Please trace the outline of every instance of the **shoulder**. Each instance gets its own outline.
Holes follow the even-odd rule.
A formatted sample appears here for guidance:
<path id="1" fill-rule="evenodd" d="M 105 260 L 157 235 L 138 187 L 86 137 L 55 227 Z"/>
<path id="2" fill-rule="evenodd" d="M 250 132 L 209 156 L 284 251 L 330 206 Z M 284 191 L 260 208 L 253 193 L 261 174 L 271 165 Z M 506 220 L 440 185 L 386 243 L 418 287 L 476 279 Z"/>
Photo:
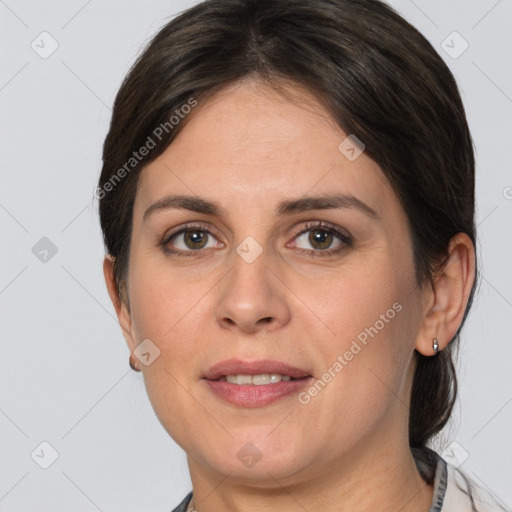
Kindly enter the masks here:
<path id="1" fill-rule="evenodd" d="M 427 446 L 413 452 L 418 469 L 425 482 L 433 485 L 433 498 L 428 512 L 511 512 L 500 505 L 493 495 L 466 475 L 463 471 L 449 463 L 435 451 Z"/>
<path id="2" fill-rule="evenodd" d="M 187 495 L 183 500 L 176 508 L 171 511 L 173 512 L 186 512 L 192 497 L 192 491 L 187 494 Z"/>
<path id="3" fill-rule="evenodd" d="M 491 494 L 466 475 L 464 472 L 448 463 L 440 458 L 444 463 L 446 467 L 446 488 L 440 512 L 501 512 L 506 511 L 493 497 Z"/>

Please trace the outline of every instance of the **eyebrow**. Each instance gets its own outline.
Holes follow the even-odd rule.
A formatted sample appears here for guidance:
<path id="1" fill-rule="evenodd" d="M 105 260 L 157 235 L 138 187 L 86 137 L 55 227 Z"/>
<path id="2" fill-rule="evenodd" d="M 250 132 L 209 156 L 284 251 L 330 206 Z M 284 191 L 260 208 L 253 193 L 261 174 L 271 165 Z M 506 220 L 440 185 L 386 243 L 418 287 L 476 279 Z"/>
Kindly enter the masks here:
<path id="1" fill-rule="evenodd" d="M 381 218 L 376 211 L 367 204 L 353 195 L 347 194 L 337 193 L 282 201 L 278 206 L 276 210 L 277 215 L 282 215 L 318 209 L 321 210 L 330 209 L 349 208 L 358 210 L 372 219 L 377 220 Z M 143 214 L 143 221 L 146 221 L 154 212 L 173 208 L 190 210 L 199 213 L 221 217 L 226 216 L 226 212 L 222 206 L 217 202 L 204 199 L 197 196 L 181 195 L 170 195 L 160 199 L 148 207 Z"/>

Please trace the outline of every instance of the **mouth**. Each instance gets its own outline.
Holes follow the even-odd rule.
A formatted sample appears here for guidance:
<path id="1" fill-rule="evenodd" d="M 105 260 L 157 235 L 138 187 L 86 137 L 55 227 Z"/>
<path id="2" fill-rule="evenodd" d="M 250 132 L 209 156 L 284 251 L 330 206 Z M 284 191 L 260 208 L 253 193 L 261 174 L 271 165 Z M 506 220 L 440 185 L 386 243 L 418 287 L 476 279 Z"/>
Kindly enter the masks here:
<path id="1" fill-rule="evenodd" d="M 265 406 L 280 399 L 297 393 L 314 380 L 311 371 L 296 367 L 280 361 L 271 360 L 245 361 L 232 359 L 216 364 L 206 371 L 202 377 L 208 388 L 216 397 L 237 407 L 252 408 Z"/>
<path id="2" fill-rule="evenodd" d="M 251 361 L 236 359 L 229 359 L 215 364 L 205 371 L 201 378 L 209 380 L 224 380 L 235 384 L 247 384 L 262 385 L 291 380 L 298 380 L 307 377 L 311 377 L 311 371 L 297 367 L 282 361 L 268 359 Z"/>
<path id="3" fill-rule="evenodd" d="M 269 374 L 257 374 L 255 375 L 243 374 L 225 375 L 213 380 L 218 381 L 223 381 L 238 385 L 253 385 L 257 386 L 273 384 L 284 381 L 284 382 L 301 380 L 306 379 L 311 376 L 306 376 L 299 378 L 292 377 L 289 375 L 285 375 L 274 373 Z"/>

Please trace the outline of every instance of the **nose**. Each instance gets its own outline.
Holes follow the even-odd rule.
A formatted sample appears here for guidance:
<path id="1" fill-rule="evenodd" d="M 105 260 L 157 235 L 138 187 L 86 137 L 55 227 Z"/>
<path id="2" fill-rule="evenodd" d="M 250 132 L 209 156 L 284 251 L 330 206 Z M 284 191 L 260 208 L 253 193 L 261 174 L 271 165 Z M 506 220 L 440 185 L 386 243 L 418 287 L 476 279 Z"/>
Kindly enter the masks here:
<path id="1" fill-rule="evenodd" d="M 215 312 L 217 321 L 222 328 L 249 334 L 253 334 L 263 330 L 274 331 L 286 325 L 290 320 L 290 309 L 286 297 L 287 288 L 283 283 L 283 278 L 275 267 L 271 268 L 270 259 L 264 251 L 256 260 L 249 263 L 237 255 L 232 269 L 221 283 Z"/>

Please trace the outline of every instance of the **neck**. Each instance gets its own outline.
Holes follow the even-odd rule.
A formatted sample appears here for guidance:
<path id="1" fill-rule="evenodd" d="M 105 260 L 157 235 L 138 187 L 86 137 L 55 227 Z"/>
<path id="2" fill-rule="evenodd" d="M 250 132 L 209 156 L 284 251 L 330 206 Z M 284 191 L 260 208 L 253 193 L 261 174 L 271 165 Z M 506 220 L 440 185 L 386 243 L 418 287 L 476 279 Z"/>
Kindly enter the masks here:
<path id="1" fill-rule="evenodd" d="M 392 447 L 380 445 L 372 446 L 368 443 L 368 452 L 371 457 L 362 457 L 356 453 L 348 453 L 343 459 L 343 464 L 326 468 L 321 472 L 312 467 L 297 473 L 287 482 L 270 478 L 270 482 L 257 486 L 250 482 L 214 472 L 207 472 L 190 457 L 188 459 L 194 493 L 193 500 L 189 506 L 190 512 L 238 512 L 250 510 L 280 510 L 280 512 L 295 512 L 301 509 L 310 512 L 368 512 L 378 510 L 382 512 L 425 512 L 429 510 L 433 494 L 433 487 L 426 484 L 420 475 L 408 446 L 401 450 L 397 450 L 396 445 Z M 313 473 L 316 477 L 310 478 Z"/>

